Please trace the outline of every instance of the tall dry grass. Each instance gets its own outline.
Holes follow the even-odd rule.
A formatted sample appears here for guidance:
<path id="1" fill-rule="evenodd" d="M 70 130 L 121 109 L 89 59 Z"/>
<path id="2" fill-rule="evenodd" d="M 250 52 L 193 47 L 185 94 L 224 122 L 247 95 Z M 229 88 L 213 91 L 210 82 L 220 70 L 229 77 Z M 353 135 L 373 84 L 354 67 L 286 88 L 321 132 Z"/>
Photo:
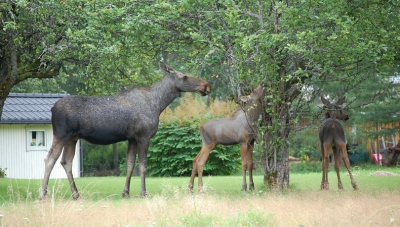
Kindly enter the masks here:
<path id="1" fill-rule="evenodd" d="M 4 203 L 0 208 L 0 214 L 3 215 L 0 226 L 153 226 L 306 226 L 400 226 L 400 193 L 395 191 L 382 191 L 378 193 L 365 191 L 308 191 L 291 191 L 287 193 L 274 192 L 247 194 L 240 194 L 233 196 L 212 194 L 190 195 L 186 190 L 186 185 L 176 187 L 164 182 L 165 189 L 160 194 L 144 199 L 137 198 L 116 200 L 107 198 L 97 202 L 90 200 L 69 200 L 50 198 L 46 201 L 29 201 L 18 203 Z"/>
<path id="2" fill-rule="evenodd" d="M 201 123 L 213 118 L 222 117 L 227 117 L 233 114 L 239 107 L 234 101 L 223 101 L 216 99 L 213 100 L 211 99 L 208 104 L 203 100 L 205 99 L 198 98 L 190 93 L 185 93 L 185 95 L 181 98 L 180 103 L 175 109 L 171 109 L 169 106 L 161 113 L 160 118 L 160 122 L 176 122 L 181 125 L 189 121 L 196 119 Z"/>

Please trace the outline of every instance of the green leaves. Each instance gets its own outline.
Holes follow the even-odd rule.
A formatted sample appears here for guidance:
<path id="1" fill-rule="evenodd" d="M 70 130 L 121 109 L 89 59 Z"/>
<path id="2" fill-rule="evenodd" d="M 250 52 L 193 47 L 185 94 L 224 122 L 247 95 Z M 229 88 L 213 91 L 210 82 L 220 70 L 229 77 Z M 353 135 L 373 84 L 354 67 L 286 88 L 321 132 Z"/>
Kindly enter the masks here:
<path id="1" fill-rule="evenodd" d="M 173 123 L 171 124 L 160 124 L 157 134 L 151 141 L 148 156 L 148 172 L 150 176 L 187 176 L 191 174 L 193 158 L 200 152 L 202 143 L 198 129 L 188 126 L 179 126 Z M 217 147 L 212 151 L 204 168 L 204 173 L 214 175 L 227 175 L 235 173 L 240 170 L 241 163 L 239 146 L 225 146 L 217 145 Z"/>

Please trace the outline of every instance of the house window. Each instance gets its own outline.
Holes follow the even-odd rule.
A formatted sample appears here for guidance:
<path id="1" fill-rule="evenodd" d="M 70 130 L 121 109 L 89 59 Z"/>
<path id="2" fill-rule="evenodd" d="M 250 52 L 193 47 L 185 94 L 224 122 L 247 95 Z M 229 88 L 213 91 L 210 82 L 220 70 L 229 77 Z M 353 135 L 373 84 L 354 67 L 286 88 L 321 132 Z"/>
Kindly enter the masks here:
<path id="1" fill-rule="evenodd" d="M 28 130 L 27 131 L 27 145 L 28 151 L 35 150 L 46 150 L 47 148 L 47 142 L 45 139 L 45 130 L 40 130 L 30 129 Z"/>

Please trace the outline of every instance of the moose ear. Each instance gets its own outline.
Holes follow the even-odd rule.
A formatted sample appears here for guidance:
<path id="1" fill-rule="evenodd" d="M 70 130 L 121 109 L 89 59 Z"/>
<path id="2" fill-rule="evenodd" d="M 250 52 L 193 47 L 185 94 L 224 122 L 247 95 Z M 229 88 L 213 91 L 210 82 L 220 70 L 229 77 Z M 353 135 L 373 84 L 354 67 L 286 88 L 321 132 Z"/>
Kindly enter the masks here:
<path id="1" fill-rule="evenodd" d="M 345 102 L 346 96 L 344 96 L 340 98 L 336 103 L 336 105 L 341 105 Z"/>
<path id="2" fill-rule="evenodd" d="M 160 61 L 159 64 L 160 69 L 165 72 L 167 73 L 171 73 L 175 71 L 171 68 L 171 67 Z"/>
<path id="3" fill-rule="evenodd" d="M 242 96 L 241 95 L 240 100 L 245 103 L 246 102 L 252 97 L 249 95 L 246 96 Z"/>
<path id="4" fill-rule="evenodd" d="M 330 102 L 322 96 L 321 95 L 321 100 L 324 105 L 330 105 Z"/>

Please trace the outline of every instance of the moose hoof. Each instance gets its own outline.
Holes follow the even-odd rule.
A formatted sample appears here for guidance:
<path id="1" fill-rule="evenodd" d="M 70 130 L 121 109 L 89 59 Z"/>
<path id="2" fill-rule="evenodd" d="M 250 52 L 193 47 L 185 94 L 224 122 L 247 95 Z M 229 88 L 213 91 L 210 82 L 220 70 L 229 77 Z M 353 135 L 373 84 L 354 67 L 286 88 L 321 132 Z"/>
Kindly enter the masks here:
<path id="1" fill-rule="evenodd" d="M 359 190 L 359 189 L 356 183 L 354 182 L 352 182 L 353 189 L 355 190 Z"/>
<path id="2" fill-rule="evenodd" d="M 129 192 L 124 191 L 122 194 L 122 197 L 125 198 L 130 198 Z"/>
<path id="3" fill-rule="evenodd" d="M 74 200 L 78 200 L 80 197 L 79 193 L 78 192 L 74 192 L 72 195 L 72 197 Z"/>
<path id="4" fill-rule="evenodd" d="M 247 184 L 243 184 L 242 187 L 242 192 L 247 193 Z"/>
<path id="5" fill-rule="evenodd" d="M 342 190 L 343 188 L 343 186 L 341 182 L 339 182 L 338 185 L 338 189 Z"/>
<path id="6" fill-rule="evenodd" d="M 191 194 L 193 194 L 193 185 L 191 182 L 188 186 L 188 189 Z"/>
<path id="7" fill-rule="evenodd" d="M 142 191 L 144 192 L 141 192 L 141 198 L 147 198 L 148 196 L 146 191 Z"/>
<path id="8" fill-rule="evenodd" d="M 205 192 L 204 188 L 202 187 L 204 186 L 199 186 L 198 191 L 199 194 L 204 194 Z"/>
<path id="9" fill-rule="evenodd" d="M 255 189 L 254 184 L 250 184 L 249 190 L 252 191 L 256 190 Z"/>
<path id="10" fill-rule="evenodd" d="M 321 190 L 329 190 L 329 183 L 321 183 Z"/>

